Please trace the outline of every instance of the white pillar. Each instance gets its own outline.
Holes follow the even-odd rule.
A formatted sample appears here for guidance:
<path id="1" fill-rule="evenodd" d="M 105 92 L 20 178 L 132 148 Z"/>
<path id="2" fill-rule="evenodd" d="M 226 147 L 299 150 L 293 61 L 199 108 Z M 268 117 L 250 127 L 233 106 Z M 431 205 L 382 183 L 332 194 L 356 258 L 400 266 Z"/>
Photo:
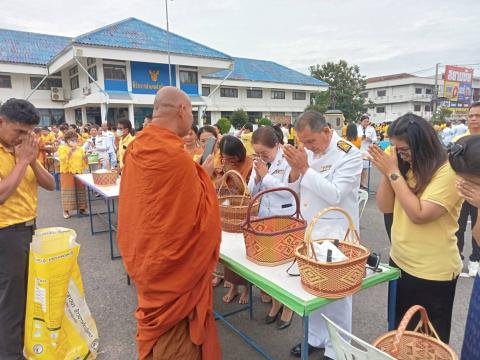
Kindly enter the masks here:
<path id="1" fill-rule="evenodd" d="M 82 123 L 84 126 L 87 122 L 87 117 L 86 108 L 84 107 L 82 107 L 81 110 Z"/>
<path id="2" fill-rule="evenodd" d="M 107 108 L 106 110 L 107 105 L 105 103 L 101 103 L 103 104 L 100 104 L 100 108 L 102 123 L 107 121 Z"/>
<path id="3" fill-rule="evenodd" d="M 202 106 L 199 106 L 198 109 L 198 126 L 201 127 L 203 126 L 203 119 L 204 109 L 206 109 Z"/>
<path id="4" fill-rule="evenodd" d="M 133 104 L 129 104 L 128 107 L 128 116 L 133 128 L 135 128 L 135 123 L 134 110 L 134 106 Z"/>

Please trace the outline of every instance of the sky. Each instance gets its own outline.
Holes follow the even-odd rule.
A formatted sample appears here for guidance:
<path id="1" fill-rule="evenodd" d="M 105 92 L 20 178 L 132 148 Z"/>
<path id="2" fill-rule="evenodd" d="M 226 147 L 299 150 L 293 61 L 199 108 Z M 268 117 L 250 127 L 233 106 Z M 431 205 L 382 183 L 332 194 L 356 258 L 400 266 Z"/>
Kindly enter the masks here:
<path id="1" fill-rule="evenodd" d="M 407 72 L 422 76 L 433 75 L 435 63 L 448 64 L 474 64 L 476 75 L 480 75 L 480 42 L 478 38 L 480 22 L 480 0 L 459 0 L 455 1 L 433 0 L 331 0 L 168 0 L 170 31 L 233 56 L 270 60 L 308 74 L 309 66 L 344 59 L 351 65 L 358 65 L 362 74 L 369 77 Z M 1 9 L 0 28 L 11 29 L 74 37 L 105 25 L 130 17 L 135 17 L 166 29 L 165 0 L 89 0 L 73 1 L 69 0 L 15 1 L 0 0 Z"/>

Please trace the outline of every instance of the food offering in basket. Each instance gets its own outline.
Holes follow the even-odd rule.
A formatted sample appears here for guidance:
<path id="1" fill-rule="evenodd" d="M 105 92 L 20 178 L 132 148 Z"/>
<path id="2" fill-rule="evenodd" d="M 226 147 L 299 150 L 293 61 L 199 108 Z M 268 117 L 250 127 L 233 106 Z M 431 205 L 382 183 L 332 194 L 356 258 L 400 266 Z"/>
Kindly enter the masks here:
<path id="1" fill-rule="evenodd" d="M 294 191 L 289 188 L 283 187 L 264 190 L 258 193 L 251 202 L 254 203 L 259 202 L 261 197 L 267 193 L 279 191 L 287 191 L 293 194 L 296 205 L 295 213 L 290 216 L 274 216 L 263 218 L 254 218 L 250 206 L 247 212 L 247 216 L 245 221 L 242 225 L 246 249 L 246 255 L 249 260 L 260 265 L 271 266 L 275 266 L 289 262 L 294 259 L 294 254 L 295 250 L 302 242 L 304 238 L 306 226 L 306 222 L 300 214 L 300 204 L 298 196 Z"/>
<path id="2" fill-rule="evenodd" d="M 295 256 L 297 260 L 300 274 L 302 287 L 308 292 L 316 296 L 333 299 L 341 298 L 352 294 L 360 289 L 366 270 L 366 264 L 369 254 L 369 250 L 360 244 L 360 239 L 352 219 L 346 211 L 340 208 L 332 207 L 325 209 L 317 214 L 312 220 L 307 230 L 304 243 L 297 248 L 295 252 Z M 325 238 L 312 240 L 312 233 L 316 223 L 329 212 L 337 212 L 343 214 L 348 222 L 348 228 L 343 239 Z M 347 259 L 336 261 L 322 261 L 317 254 L 315 249 L 318 245 L 322 245 L 325 242 L 330 242 L 336 246 Z"/>
<path id="3" fill-rule="evenodd" d="M 421 360 L 425 359 L 446 360 L 458 360 L 457 356 L 451 348 L 440 340 L 438 335 L 430 322 L 425 308 L 419 305 L 415 305 L 408 310 L 401 321 L 397 330 L 389 332 L 375 340 L 373 344 L 375 347 L 391 355 L 396 359 L 403 360 Z M 420 314 L 420 321 L 413 331 L 406 330 L 409 323 L 418 311 Z"/>
<path id="4" fill-rule="evenodd" d="M 259 208 L 259 201 L 253 202 L 247 185 L 240 173 L 234 170 L 230 170 L 225 173 L 222 179 L 221 184 L 217 191 L 220 209 L 221 221 L 222 230 L 227 232 L 242 233 L 241 224 L 245 219 L 250 204 L 252 203 L 252 207 L 251 211 L 253 216 L 257 216 Z"/>
<path id="5" fill-rule="evenodd" d="M 88 165 L 98 165 L 99 163 L 99 155 L 96 153 L 91 153 L 93 154 L 88 154 L 87 157 Z"/>
<path id="6" fill-rule="evenodd" d="M 116 185 L 116 182 L 118 177 L 118 173 L 115 171 L 111 171 L 104 169 L 99 169 L 99 170 L 92 172 L 93 181 L 95 185 L 102 186 L 111 186 Z"/>

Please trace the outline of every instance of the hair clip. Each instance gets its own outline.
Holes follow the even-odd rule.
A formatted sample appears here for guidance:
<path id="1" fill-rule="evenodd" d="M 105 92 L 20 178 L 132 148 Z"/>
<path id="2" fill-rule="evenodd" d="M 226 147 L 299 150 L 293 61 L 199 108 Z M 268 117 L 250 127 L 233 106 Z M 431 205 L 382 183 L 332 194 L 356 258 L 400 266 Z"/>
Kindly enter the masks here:
<path id="1" fill-rule="evenodd" d="M 450 156 L 455 157 L 460 156 L 465 152 L 466 146 L 463 145 L 458 143 L 450 143 L 447 148 L 447 152 L 448 152 Z"/>

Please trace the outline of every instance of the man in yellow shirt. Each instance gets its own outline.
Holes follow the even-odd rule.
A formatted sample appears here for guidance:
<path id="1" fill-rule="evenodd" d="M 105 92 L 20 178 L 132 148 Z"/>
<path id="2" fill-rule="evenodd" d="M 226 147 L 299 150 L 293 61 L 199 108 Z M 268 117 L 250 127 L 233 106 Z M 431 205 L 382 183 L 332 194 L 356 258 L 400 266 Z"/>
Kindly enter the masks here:
<path id="1" fill-rule="evenodd" d="M 132 134 L 133 131 L 132 124 L 128 119 L 119 119 L 117 127 L 117 135 L 120 139 L 118 148 L 117 157 L 118 162 L 120 171 L 122 170 L 124 165 L 123 160 L 125 152 L 128 146 L 135 138 Z"/>
<path id="2" fill-rule="evenodd" d="M 467 201 L 463 203 L 458 221 L 459 228 L 456 234 L 458 241 L 458 246 L 460 254 L 463 260 L 463 251 L 465 239 L 465 234 L 469 216 L 471 219 L 471 228 L 473 229 L 476 223 L 478 209 Z M 472 135 L 476 135 L 480 134 L 480 101 L 471 105 L 468 114 L 468 131 L 454 138 L 453 143 L 465 136 Z M 468 275 L 471 277 L 475 277 L 479 271 L 480 253 L 480 247 L 472 234 L 471 244 L 472 242 L 472 252 L 469 257 L 468 268 Z"/>
<path id="3" fill-rule="evenodd" d="M 29 248 L 34 229 L 37 210 L 37 185 L 51 191 L 55 190 L 55 182 L 53 176 L 42 167 L 37 160 L 38 146 L 38 140 L 32 132 L 33 128 L 39 123 L 39 113 L 32 104 L 27 101 L 18 99 L 9 99 L 0 108 L 0 270 L 0 359 L 4 360 L 23 359 L 23 336 L 24 326 Z"/>

